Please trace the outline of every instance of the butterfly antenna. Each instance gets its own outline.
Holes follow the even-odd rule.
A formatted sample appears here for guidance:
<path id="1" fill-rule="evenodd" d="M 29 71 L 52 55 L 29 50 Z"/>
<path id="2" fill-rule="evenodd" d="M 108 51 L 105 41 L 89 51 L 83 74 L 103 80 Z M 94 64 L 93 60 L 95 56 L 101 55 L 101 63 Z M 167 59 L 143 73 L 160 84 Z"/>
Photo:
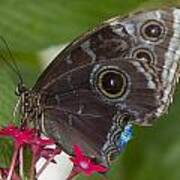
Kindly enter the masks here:
<path id="1" fill-rule="evenodd" d="M 18 77 L 21 84 L 23 84 L 23 79 L 20 72 L 19 68 L 16 63 L 15 59 L 6 41 L 2 36 L 0 36 L 0 40 L 4 43 L 5 47 L 6 51 L 7 50 L 10 57 L 10 60 L 8 61 L 6 57 L 4 55 L 0 54 L 0 57 L 9 68 L 14 72 L 15 72 L 15 73 Z M 3 51 L 3 49 L 4 48 L 0 47 L 0 50 Z M 10 61 L 11 59 L 11 62 L 8 62 Z"/>
<path id="2" fill-rule="evenodd" d="M 16 74 L 18 77 L 21 83 L 22 81 L 23 83 L 23 80 L 19 73 L 17 73 L 16 68 L 15 70 L 11 63 L 9 63 L 5 57 L 1 54 L 0 53 L 0 58 L 7 66 L 8 67 L 15 73 L 16 73 Z"/>

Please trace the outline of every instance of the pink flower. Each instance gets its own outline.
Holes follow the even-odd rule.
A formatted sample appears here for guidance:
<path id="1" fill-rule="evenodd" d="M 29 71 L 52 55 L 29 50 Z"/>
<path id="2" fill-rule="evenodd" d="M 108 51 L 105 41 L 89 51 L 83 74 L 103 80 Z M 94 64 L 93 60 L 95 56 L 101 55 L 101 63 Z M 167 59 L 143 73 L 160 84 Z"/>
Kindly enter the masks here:
<path id="1" fill-rule="evenodd" d="M 53 145 L 54 143 L 54 141 L 48 138 L 43 138 L 36 136 L 30 141 L 30 143 L 32 146 L 32 151 L 35 153 L 39 153 L 45 146 L 49 145 Z"/>
<path id="2" fill-rule="evenodd" d="M 47 159 L 50 158 L 50 157 L 60 153 L 60 150 L 57 148 L 46 148 L 47 145 L 54 145 L 55 143 L 54 141 L 48 138 L 44 138 L 40 137 L 39 136 L 36 132 L 35 129 L 27 128 L 28 127 L 21 129 L 11 124 L 6 127 L 1 129 L 0 130 L 0 136 L 7 136 L 12 138 L 15 142 L 15 146 L 20 147 L 18 146 L 25 145 L 30 145 L 31 148 L 33 153 L 35 156 L 36 160 L 37 160 L 41 157 L 43 157 Z"/>
<path id="3" fill-rule="evenodd" d="M 34 136 L 34 140 L 33 138 L 31 142 L 30 145 L 31 143 L 31 148 L 33 153 L 36 157 L 36 162 L 40 157 L 44 157 L 47 160 L 51 158 L 51 157 L 56 155 L 60 153 L 61 152 L 59 148 L 55 147 L 57 148 L 47 148 L 46 146 L 50 145 L 54 145 L 55 144 L 53 140 L 48 138 L 44 138 L 36 136 L 35 138 Z M 55 162 L 53 159 L 52 162 Z"/>
<path id="4" fill-rule="evenodd" d="M 41 157 L 46 158 L 44 159 L 48 160 L 53 157 L 54 157 L 62 152 L 61 151 L 60 149 L 56 147 L 57 148 L 46 148 L 42 149 L 39 155 Z M 53 159 L 52 158 L 51 162 L 55 163 L 57 162 Z"/>
<path id="5" fill-rule="evenodd" d="M 30 174 L 29 172 L 30 179 L 34 179 L 35 174 L 34 173 L 34 168 L 37 161 L 42 157 L 43 157 L 47 160 L 38 174 L 40 175 L 50 162 L 54 162 L 55 163 L 54 157 L 61 152 L 59 148 L 55 147 L 53 148 L 49 148 L 46 146 L 51 145 L 55 145 L 54 141 L 48 138 L 44 138 L 40 137 L 38 131 L 35 129 L 24 127 L 19 128 L 14 125 L 8 125 L 8 126 L 4 128 L 0 128 L 0 136 L 4 137 L 5 136 L 10 137 L 13 139 L 14 145 L 14 150 L 10 167 L 9 169 L 0 169 L 0 178 L 1 180 L 1 176 L 6 177 L 7 177 L 8 180 L 12 179 L 13 180 L 19 180 L 15 173 L 17 168 L 19 168 L 20 172 L 20 177 L 23 177 L 23 166 L 24 162 L 23 153 L 24 145 L 27 145 L 27 147 L 31 148 L 32 152 L 32 157 L 31 161 Z"/>
<path id="6" fill-rule="evenodd" d="M 0 129 L 0 136 L 6 136 L 10 137 L 15 141 L 15 145 L 19 146 L 22 145 L 27 144 L 33 139 L 34 135 L 34 129 L 27 128 L 21 129 L 10 124 L 10 125 L 7 126 L 7 127 Z"/>
<path id="7" fill-rule="evenodd" d="M 95 164 L 92 160 L 92 159 L 84 155 L 80 148 L 76 145 L 74 147 L 74 151 L 75 157 L 71 157 L 70 159 L 74 164 L 76 171 L 85 173 L 85 174 L 89 176 L 93 174 L 95 172 L 102 173 L 107 172 L 108 169 L 105 167 L 101 165 Z"/>

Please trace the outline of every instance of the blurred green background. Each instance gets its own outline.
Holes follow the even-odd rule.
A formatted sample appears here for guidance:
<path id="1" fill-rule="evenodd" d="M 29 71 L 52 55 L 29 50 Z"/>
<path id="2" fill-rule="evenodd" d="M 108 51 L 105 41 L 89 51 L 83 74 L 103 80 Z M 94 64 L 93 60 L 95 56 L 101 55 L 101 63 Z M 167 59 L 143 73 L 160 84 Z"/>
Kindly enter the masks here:
<path id="1" fill-rule="evenodd" d="M 52 46 L 62 44 L 68 43 L 83 32 L 88 30 L 105 20 L 115 15 L 125 15 L 131 12 L 142 10 L 147 10 L 152 8 L 176 6 L 178 5 L 179 0 L 104 0 L 100 1 L 94 0 L 8 0 L 0 0 L 0 35 L 4 37 L 8 43 L 12 52 L 15 56 L 24 78 L 30 88 L 36 80 L 38 75 L 42 70 L 40 67 L 39 54 L 41 51 Z M 150 128 L 145 128 L 135 127 L 134 138 L 129 144 L 126 149 L 119 157 L 112 167 L 108 175 L 109 180 L 170 180 L 180 180 L 180 115 L 179 111 L 180 103 L 180 87 L 178 86 L 175 96 L 174 102 L 170 109 L 169 114 L 163 117 Z M 0 58 L 0 125 L 4 125 L 13 120 L 12 113 L 16 98 L 14 94 L 15 84 L 12 80 L 17 81 L 12 71 L 2 64 Z M 4 144 L 0 140 L 0 163 L 6 163 L 9 153 L 8 145 Z M 94 180 L 102 178 L 98 175 L 89 178 L 85 177 L 79 177 L 78 180 L 89 179 Z M 0 53 L 7 53 L 4 45 L 0 42 Z"/>

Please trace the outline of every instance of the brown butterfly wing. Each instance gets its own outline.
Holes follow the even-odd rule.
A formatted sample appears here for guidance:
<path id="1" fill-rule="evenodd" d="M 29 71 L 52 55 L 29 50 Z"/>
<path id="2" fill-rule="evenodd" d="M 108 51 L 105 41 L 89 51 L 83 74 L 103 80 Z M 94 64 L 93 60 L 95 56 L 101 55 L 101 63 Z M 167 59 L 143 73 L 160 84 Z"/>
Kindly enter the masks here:
<path id="1" fill-rule="evenodd" d="M 64 150 L 70 154 L 72 153 L 72 149 L 75 144 L 80 145 L 80 146 L 86 154 L 96 158 L 105 165 L 109 164 L 108 156 L 113 152 L 117 152 L 118 150 L 116 146 L 118 138 L 122 129 L 116 121 L 117 114 L 121 115 L 126 113 L 132 117 L 132 119 L 140 123 L 145 119 L 148 120 L 154 116 L 154 112 L 158 105 L 157 92 L 156 88 L 157 82 L 150 82 L 155 76 L 149 69 L 144 69 L 144 65 L 133 59 L 117 60 L 113 59 L 108 62 L 106 61 L 101 61 L 98 63 L 91 63 L 72 70 L 63 75 L 58 77 L 44 87 L 41 96 L 41 102 L 44 113 L 44 119 L 39 122 L 44 133 L 53 138 L 62 146 Z M 98 70 L 97 68 L 105 68 L 107 72 L 112 68 L 118 68 L 119 72 L 125 73 L 128 77 L 127 81 L 128 85 L 126 89 L 126 96 L 121 99 L 121 97 L 112 100 L 108 97 L 106 97 L 96 89 L 96 77 L 93 73 Z M 115 124 L 116 128 L 115 131 L 111 131 Z"/>
<path id="2" fill-rule="evenodd" d="M 158 79 L 160 83 L 157 90 L 160 93 L 158 97 L 161 104 L 157 109 L 155 119 L 160 116 L 165 112 L 167 112 L 170 102 L 172 102 L 172 98 L 177 80 L 179 77 L 179 61 L 180 57 L 179 42 L 180 36 L 179 31 L 180 25 L 180 9 L 170 8 L 163 10 L 157 10 L 137 13 L 125 18 L 118 17 L 105 22 L 105 23 L 89 33 L 83 35 L 72 43 L 61 53 L 54 60 L 43 73 L 37 82 L 33 89 L 37 92 L 43 91 L 43 87 L 53 79 L 80 66 L 90 63 L 94 63 L 103 60 L 108 60 L 114 58 L 119 58 L 119 61 L 123 57 L 137 58 L 142 61 L 146 62 L 146 66 L 153 66 Z M 153 36 L 149 37 L 147 36 L 151 31 L 151 27 L 153 29 L 157 36 Z"/>
<path id="3" fill-rule="evenodd" d="M 145 12 L 138 13 L 134 15 L 128 17 L 124 19 L 118 18 L 113 20 L 109 22 L 113 30 L 118 34 L 119 34 L 117 27 L 119 25 L 123 25 L 130 37 L 133 37 L 134 46 L 130 49 L 130 54 L 127 54 L 127 57 L 131 57 L 136 58 L 147 63 L 147 66 L 152 65 L 155 69 L 160 83 L 159 87 L 160 93 L 159 100 L 161 103 L 160 107 L 157 110 L 156 117 L 160 116 L 166 112 L 171 102 L 172 102 L 175 86 L 179 78 L 180 60 L 180 35 L 179 31 L 180 27 L 180 9 L 176 8 L 170 8 L 168 9 L 162 9 Z"/>
<path id="4" fill-rule="evenodd" d="M 41 75 L 35 85 L 33 89 L 38 92 L 42 91 L 43 87 L 47 85 L 51 80 L 75 68 L 85 65 L 89 63 L 94 63 L 103 59 L 108 61 L 110 57 L 111 58 L 120 58 L 129 52 L 132 45 L 131 39 L 129 35 L 123 26 L 119 25 L 118 29 L 122 32 L 121 35 L 114 33 L 109 23 L 105 23 L 105 24 L 88 33 L 85 34 L 75 40 L 57 56 L 47 68 Z"/>
<path id="5" fill-rule="evenodd" d="M 86 34 L 73 42 L 62 53 L 61 52 L 42 74 L 32 90 L 41 95 L 41 102 L 44 112 L 44 119 L 40 124 L 45 132 L 59 143 L 68 153 L 72 153 L 72 148 L 74 144 L 79 144 L 85 153 L 108 165 L 110 153 L 118 151 L 116 147 L 119 135 L 122 129 L 117 122 L 117 113 L 120 117 L 125 113 L 129 115 L 135 122 L 144 125 L 150 124 L 151 122 L 165 112 L 171 100 L 175 84 L 175 80 L 179 74 L 179 53 L 178 38 L 180 37 L 178 25 L 174 25 L 174 18 L 179 21 L 179 9 L 169 9 L 167 10 L 161 10 L 139 13 L 123 19 L 117 18 L 108 21 L 103 25 L 91 32 Z M 126 78 L 120 78 L 125 79 L 127 87 L 123 88 L 122 97 L 114 98 L 107 97 L 102 89 L 102 82 L 99 86 L 98 72 L 100 75 L 109 70 L 114 73 L 121 72 Z M 158 40 L 157 36 L 161 37 Z M 151 39 L 148 39 L 149 35 Z"/>

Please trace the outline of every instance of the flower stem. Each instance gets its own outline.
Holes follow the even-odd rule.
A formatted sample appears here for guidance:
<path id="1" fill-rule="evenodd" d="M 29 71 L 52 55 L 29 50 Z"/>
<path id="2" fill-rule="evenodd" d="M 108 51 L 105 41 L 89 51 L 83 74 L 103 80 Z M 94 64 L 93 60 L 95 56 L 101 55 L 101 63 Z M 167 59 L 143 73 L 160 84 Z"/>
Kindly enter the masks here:
<path id="1" fill-rule="evenodd" d="M 19 151 L 19 164 L 20 162 L 19 167 L 19 173 L 21 178 L 23 179 L 24 177 L 24 168 L 23 170 L 24 165 L 23 154 L 23 150 L 24 150 L 22 146 Z"/>
<path id="2" fill-rule="evenodd" d="M 37 173 L 36 177 L 38 178 L 46 168 L 49 164 L 54 158 L 56 155 L 57 154 L 53 154 L 43 165 Z"/>
<path id="3" fill-rule="evenodd" d="M 80 173 L 75 169 L 77 168 L 73 168 L 71 173 L 67 179 L 67 180 L 71 180 Z"/>
<path id="4" fill-rule="evenodd" d="M 8 175 L 7 180 L 11 180 L 15 167 L 18 154 L 19 150 L 19 146 L 15 146 L 15 147 L 12 159 L 9 171 Z"/>

